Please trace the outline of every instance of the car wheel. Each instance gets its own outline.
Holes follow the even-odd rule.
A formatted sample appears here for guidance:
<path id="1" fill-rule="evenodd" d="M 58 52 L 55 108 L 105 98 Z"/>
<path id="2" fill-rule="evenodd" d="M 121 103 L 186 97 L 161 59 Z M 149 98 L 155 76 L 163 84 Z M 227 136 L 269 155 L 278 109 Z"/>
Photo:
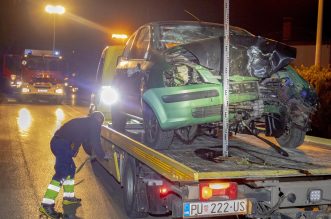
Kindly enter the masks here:
<path id="1" fill-rule="evenodd" d="M 193 142 L 197 135 L 198 131 L 198 125 L 192 125 L 194 126 L 189 126 L 178 129 L 175 132 L 176 134 L 179 138 L 182 141 L 186 144 L 191 144 Z"/>
<path id="2" fill-rule="evenodd" d="M 139 212 L 137 207 L 138 203 L 137 202 L 138 200 L 136 196 L 139 193 L 138 188 L 137 169 L 135 161 L 133 158 L 129 157 L 126 162 L 124 169 L 123 180 L 123 197 L 125 210 L 127 214 L 130 218 L 140 218 L 145 217 L 149 214 L 146 212 Z"/>
<path id="3" fill-rule="evenodd" d="M 286 132 L 285 132 L 278 138 L 276 138 L 277 141 L 280 146 L 286 148 L 296 148 L 302 144 L 303 144 L 306 133 L 306 132 L 302 130 L 297 127 L 295 127 L 292 125 L 290 129 Z"/>
<path id="4" fill-rule="evenodd" d="M 127 118 L 125 114 L 121 113 L 120 108 L 119 106 L 112 106 L 111 109 L 111 114 L 112 126 L 116 131 L 123 132 L 125 131 L 126 121 L 127 123 Z"/>
<path id="5" fill-rule="evenodd" d="M 144 104 L 144 110 L 143 115 L 144 123 L 143 121 L 144 127 L 144 139 L 146 144 L 151 147 L 155 149 L 168 149 L 173 139 L 174 135 L 174 130 L 162 130 L 160 126 L 156 116 L 152 109 L 146 104 Z"/>

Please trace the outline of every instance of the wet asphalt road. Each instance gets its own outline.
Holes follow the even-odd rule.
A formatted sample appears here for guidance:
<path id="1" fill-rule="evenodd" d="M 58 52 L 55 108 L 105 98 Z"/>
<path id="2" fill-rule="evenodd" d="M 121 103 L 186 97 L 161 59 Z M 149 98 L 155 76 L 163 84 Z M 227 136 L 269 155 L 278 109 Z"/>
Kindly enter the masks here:
<path id="1" fill-rule="evenodd" d="M 55 131 L 58 128 L 65 122 L 75 117 L 83 116 L 87 114 L 88 110 L 87 106 L 77 106 L 69 104 L 57 105 L 53 105 L 45 103 L 21 104 L 13 102 L 0 104 L 0 197 L 0 218 L 8 219 L 15 218 L 39 218 L 39 212 L 38 210 L 41 200 L 54 172 L 53 167 L 55 160 L 49 148 L 49 142 Z M 62 204 L 62 194 L 57 198 L 56 209 L 65 213 L 71 218 L 101 219 L 105 218 L 118 219 L 127 218 L 124 211 L 122 196 L 122 190 L 118 183 L 97 163 L 92 164 L 88 162 L 84 167 L 75 177 L 76 183 L 75 192 L 78 197 L 82 198 L 82 205 L 63 209 Z M 75 160 L 77 168 L 87 157 L 82 148 Z M 150 216 L 149 218 L 171 218 L 169 217 L 154 217 Z"/>

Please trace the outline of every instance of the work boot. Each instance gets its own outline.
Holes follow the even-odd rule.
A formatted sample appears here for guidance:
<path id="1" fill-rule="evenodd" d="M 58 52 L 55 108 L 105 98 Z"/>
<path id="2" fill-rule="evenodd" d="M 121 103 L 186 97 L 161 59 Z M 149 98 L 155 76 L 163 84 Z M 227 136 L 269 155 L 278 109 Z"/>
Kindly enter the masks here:
<path id="1" fill-rule="evenodd" d="M 77 204 L 81 202 L 81 199 L 76 197 L 64 197 L 63 200 L 63 205 Z"/>
<path id="2" fill-rule="evenodd" d="M 56 205 L 52 204 L 41 204 L 41 208 L 40 206 L 39 211 L 44 215 L 45 215 L 50 218 L 55 219 L 60 219 L 62 217 L 62 213 L 60 213 L 56 211 L 55 212 L 54 206 Z"/>

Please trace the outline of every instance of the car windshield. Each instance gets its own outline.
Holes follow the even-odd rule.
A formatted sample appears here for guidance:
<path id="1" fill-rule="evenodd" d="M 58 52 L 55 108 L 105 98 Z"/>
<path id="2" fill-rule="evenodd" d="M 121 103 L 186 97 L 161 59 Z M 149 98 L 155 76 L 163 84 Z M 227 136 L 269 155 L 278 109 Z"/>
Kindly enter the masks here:
<path id="1" fill-rule="evenodd" d="M 170 48 L 177 45 L 188 43 L 204 39 L 206 39 L 224 35 L 224 30 L 223 25 L 210 24 L 202 23 L 198 23 L 194 24 L 168 24 L 160 25 L 160 45 L 161 49 L 165 49 Z M 240 28 L 234 27 L 230 27 L 230 35 L 253 35 L 245 30 Z"/>

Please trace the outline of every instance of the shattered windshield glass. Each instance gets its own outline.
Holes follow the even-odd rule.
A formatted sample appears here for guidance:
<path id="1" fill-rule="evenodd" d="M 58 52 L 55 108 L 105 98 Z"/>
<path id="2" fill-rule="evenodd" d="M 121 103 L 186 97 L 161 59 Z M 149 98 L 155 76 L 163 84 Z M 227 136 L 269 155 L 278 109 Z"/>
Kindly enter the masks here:
<path id="1" fill-rule="evenodd" d="M 192 42 L 204 39 L 212 38 L 224 35 L 224 30 L 223 25 L 213 25 L 202 23 L 198 24 L 165 24 L 160 26 L 160 44 L 162 49 L 167 49 L 175 46 Z M 252 34 L 242 29 L 234 27 L 231 27 L 230 32 L 231 35 L 244 35 L 248 36 Z"/>

